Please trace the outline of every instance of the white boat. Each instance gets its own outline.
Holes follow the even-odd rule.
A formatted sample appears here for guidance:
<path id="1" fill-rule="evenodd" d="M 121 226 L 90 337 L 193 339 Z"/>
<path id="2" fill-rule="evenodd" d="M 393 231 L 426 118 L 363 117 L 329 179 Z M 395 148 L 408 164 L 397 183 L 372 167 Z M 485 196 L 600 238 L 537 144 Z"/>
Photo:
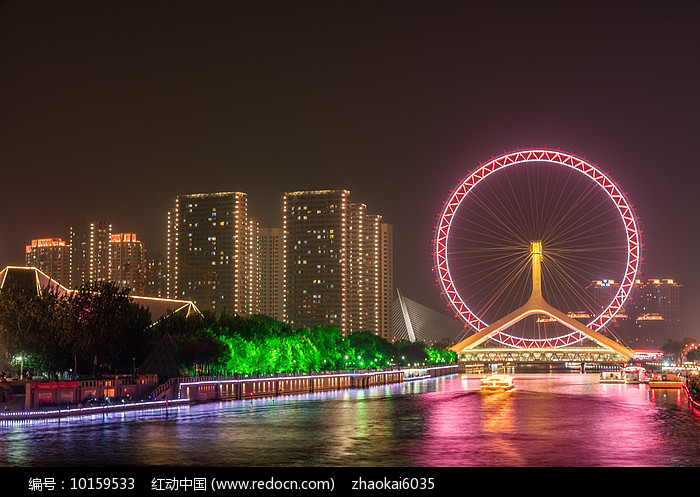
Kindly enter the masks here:
<path id="1" fill-rule="evenodd" d="M 622 371 L 618 370 L 619 371 L 603 371 L 600 376 L 599 381 L 601 383 L 625 383 L 625 380 Z"/>
<path id="2" fill-rule="evenodd" d="M 653 377 L 649 381 L 649 387 L 652 388 L 675 389 L 683 388 L 683 381 L 678 373 L 662 372 L 653 373 Z"/>
<path id="3" fill-rule="evenodd" d="M 638 366 L 629 366 L 622 370 L 623 377 L 626 384 L 634 384 L 649 383 L 649 377 L 646 370 L 642 367 Z"/>
<path id="4" fill-rule="evenodd" d="M 494 374 L 481 380 L 481 390 L 489 392 L 503 391 L 507 392 L 515 390 L 514 382 L 514 378 L 511 376 L 503 374 Z"/>

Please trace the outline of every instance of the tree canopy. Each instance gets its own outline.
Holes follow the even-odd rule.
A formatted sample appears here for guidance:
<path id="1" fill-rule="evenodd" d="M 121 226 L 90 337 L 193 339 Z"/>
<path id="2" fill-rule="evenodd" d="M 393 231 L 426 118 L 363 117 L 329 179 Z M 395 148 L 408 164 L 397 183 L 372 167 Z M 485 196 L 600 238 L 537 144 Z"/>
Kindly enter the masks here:
<path id="1" fill-rule="evenodd" d="M 369 332 L 356 332 L 344 337 L 337 328 L 322 326 L 298 329 L 264 315 L 241 316 L 206 312 L 188 316 L 172 314 L 152 325 L 149 310 L 131 301 L 128 290 L 108 282 L 98 282 L 85 285 L 65 295 L 48 286 L 38 296 L 13 288 L 4 289 L 0 294 L 0 353 L 7 364 L 21 357 L 25 369 L 51 374 L 70 371 L 84 375 L 130 373 L 167 334 L 171 337 L 176 349 L 175 360 L 181 372 L 192 374 L 260 374 L 384 368 L 397 365 L 427 365 L 453 362 L 456 356 L 442 347 L 431 348 L 420 342 L 390 342 Z"/>
<path id="2" fill-rule="evenodd" d="M 187 353 L 179 351 L 177 356 L 181 369 L 192 374 L 257 374 L 345 370 L 350 369 L 376 369 L 399 365 L 425 365 L 451 363 L 457 358 L 443 347 L 431 348 L 421 342 L 399 342 L 394 344 L 369 332 L 356 332 L 344 337 L 336 327 L 317 326 L 313 328 L 292 329 L 289 325 L 263 315 L 233 316 L 224 313 L 216 317 L 211 315 L 184 317 L 162 320 L 154 325 L 154 341 L 168 332 L 178 344 L 187 344 Z M 192 348 L 201 348 L 196 361 L 192 357 Z M 212 341 L 219 341 L 225 350 L 221 354 Z"/>
<path id="3" fill-rule="evenodd" d="M 6 363 L 16 362 L 16 358 L 22 357 L 25 368 L 50 374 L 67 371 L 96 374 L 130 371 L 135 357 L 141 357 L 148 338 L 148 329 L 151 324 L 150 312 L 139 305 L 132 303 L 128 296 L 128 290 L 118 288 L 114 283 L 98 282 L 84 285 L 65 296 L 49 286 L 38 295 L 15 288 L 4 289 L 0 294 L 0 350 Z"/>

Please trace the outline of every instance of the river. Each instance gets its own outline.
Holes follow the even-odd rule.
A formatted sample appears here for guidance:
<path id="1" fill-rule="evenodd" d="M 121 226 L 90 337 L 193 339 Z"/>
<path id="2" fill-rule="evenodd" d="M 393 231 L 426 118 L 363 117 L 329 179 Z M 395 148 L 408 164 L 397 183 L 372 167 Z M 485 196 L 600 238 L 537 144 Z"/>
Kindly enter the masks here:
<path id="1" fill-rule="evenodd" d="M 285 397 L 200 404 L 161 411 L 127 412 L 104 416 L 0 423 L 0 466 L 40 467 L 45 466 L 302 466 L 472 467 L 495 466 L 541 467 L 646 466 L 700 466 L 700 413 L 689 408 L 685 395 L 681 390 L 652 390 L 646 385 L 600 384 L 596 374 L 515 374 L 516 392 L 481 394 L 478 377 L 455 375 L 359 390 L 338 391 Z"/>

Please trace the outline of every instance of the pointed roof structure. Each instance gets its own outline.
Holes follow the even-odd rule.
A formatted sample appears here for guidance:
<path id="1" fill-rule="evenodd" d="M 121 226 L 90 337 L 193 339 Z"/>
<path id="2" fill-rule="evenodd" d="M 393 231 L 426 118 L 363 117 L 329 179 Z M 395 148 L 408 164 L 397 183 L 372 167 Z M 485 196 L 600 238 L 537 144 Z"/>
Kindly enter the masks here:
<path id="1" fill-rule="evenodd" d="M 53 287 L 62 295 L 67 295 L 75 291 L 62 285 L 35 267 L 7 266 L 0 273 L 0 291 L 12 287 L 18 288 L 31 293 L 40 294 L 44 288 Z M 130 295 L 130 300 L 150 310 L 152 321 L 155 322 L 170 314 L 183 314 L 187 316 L 201 313 L 192 301 L 184 300 L 156 298 Z"/>

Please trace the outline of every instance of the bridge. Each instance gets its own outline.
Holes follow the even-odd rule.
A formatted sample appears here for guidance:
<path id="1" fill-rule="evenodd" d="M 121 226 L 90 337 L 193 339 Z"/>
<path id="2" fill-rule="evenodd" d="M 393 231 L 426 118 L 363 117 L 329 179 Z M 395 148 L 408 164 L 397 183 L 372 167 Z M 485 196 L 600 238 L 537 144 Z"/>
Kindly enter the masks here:
<path id="1" fill-rule="evenodd" d="M 542 243 L 534 240 L 531 244 L 532 289 L 529 297 L 525 304 L 451 347 L 462 362 L 497 363 L 543 363 L 566 362 L 599 363 L 626 363 L 635 356 L 635 351 L 596 331 L 550 305 L 543 296 L 541 279 Z M 571 330 L 568 334 L 550 339 L 517 338 L 503 332 L 510 327 L 530 315 L 544 315 Z"/>

